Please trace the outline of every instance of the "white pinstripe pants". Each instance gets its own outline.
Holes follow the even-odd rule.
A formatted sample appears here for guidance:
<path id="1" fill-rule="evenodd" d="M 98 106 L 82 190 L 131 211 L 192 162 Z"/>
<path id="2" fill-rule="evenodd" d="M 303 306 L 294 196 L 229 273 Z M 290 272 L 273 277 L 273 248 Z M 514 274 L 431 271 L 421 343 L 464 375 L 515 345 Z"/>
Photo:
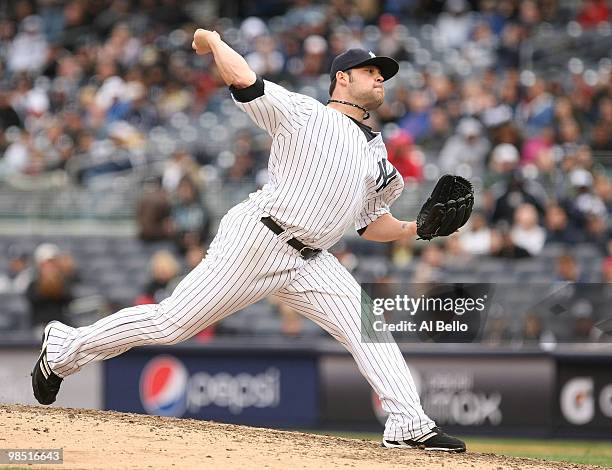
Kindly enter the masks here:
<path id="1" fill-rule="evenodd" d="M 361 334 L 361 290 L 359 285 L 333 255 L 325 251 L 313 259 L 305 260 L 279 236 L 275 235 L 259 221 L 262 214 L 248 201 L 233 208 L 224 218 L 204 260 L 180 283 L 170 297 L 157 304 L 126 308 L 87 327 L 74 328 L 58 323 L 51 328 L 48 349 L 48 361 L 53 371 L 62 378 L 74 373 L 90 362 L 114 357 L 136 346 L 156 344 L 174 344 L 184 341 L 215 322 L 273 293 L 283 301 L 324 328 L 352 354 L 360 370 L 380 397 L 383 409 L 389 413 L 384 434 L 385 439 L 397 440 L 418 437 L 435 426 L 434 422 L 424 414 L 411 374 L 395 342 L 363 342 Z"/>

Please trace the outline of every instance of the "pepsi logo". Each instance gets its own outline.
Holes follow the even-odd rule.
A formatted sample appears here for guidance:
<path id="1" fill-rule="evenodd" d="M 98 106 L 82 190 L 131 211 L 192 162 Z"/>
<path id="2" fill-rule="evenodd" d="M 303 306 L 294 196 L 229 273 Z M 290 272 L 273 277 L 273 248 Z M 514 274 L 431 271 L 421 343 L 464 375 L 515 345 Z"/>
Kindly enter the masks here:
<path id="1" fill-rule="evenodd" d="M 141 374 L 139 387 L 141 402 L 144 409 L 148 414 L 179 417 L 183 415 L 186 409 L 186 391 L 189 375 L 187 370 L 181 362 L 172 356 L 165 355 L 156 357 L 147 363 Z"/>

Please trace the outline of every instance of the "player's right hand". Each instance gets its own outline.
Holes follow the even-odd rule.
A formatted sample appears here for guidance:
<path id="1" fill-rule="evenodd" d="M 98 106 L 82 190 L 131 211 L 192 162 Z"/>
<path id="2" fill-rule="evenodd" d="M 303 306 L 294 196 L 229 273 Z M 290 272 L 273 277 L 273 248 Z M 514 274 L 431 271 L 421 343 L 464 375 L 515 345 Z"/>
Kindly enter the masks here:
<path id="1" fill-rule="evenodd" d="M 203 55 L 207 54 L 211 52 L 210 41 L 221 36 L 215 31 L 211 31 L 200 28 L 195 31 L 193 40 L 192 47 L 198 55 Z"/>

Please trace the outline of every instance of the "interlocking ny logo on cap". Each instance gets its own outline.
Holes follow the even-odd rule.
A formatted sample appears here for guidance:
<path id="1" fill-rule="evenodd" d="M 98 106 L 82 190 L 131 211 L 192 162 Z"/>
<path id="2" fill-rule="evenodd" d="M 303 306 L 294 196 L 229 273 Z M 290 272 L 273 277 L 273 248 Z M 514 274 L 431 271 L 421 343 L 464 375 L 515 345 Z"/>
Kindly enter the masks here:
<path id="1" fill-rule="evenodd" d="M 369 54 L 371 58 L 375 58 L 377 56 L 371 51 L 369 51 Z"/>

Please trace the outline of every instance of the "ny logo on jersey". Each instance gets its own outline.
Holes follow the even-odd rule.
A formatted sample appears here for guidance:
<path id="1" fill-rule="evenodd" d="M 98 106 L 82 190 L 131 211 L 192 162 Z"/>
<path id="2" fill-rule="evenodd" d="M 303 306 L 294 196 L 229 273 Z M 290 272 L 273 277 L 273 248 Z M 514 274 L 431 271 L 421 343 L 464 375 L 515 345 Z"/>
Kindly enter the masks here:
<path id="1" fill-rule="evenodd" d="M 376 187 L 376 192 L 379 192 L 385 188 L 396 178 L 398 173 L 396 168 L 392 167 L 392 171 L 388 174 L 387 163 L 388 161 L 385 159 L 381 159 L 383 160 L 378 161 L 378 166 L 379 172 L 378 176 L 376 180 L 376 185 L 381 185 Z"/>

